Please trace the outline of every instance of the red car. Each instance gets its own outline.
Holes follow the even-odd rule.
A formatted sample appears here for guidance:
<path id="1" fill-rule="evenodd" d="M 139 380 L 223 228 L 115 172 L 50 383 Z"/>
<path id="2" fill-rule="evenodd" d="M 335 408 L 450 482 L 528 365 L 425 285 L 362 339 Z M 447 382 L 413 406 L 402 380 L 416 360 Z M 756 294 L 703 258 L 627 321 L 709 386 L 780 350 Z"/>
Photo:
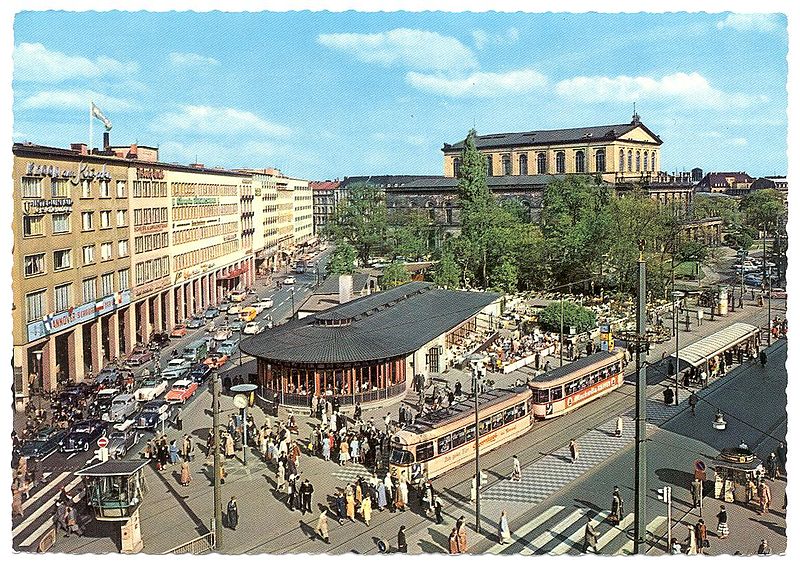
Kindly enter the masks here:
<path id="1" fill-rule="evenodd" d="M 198 384 L 192 380 L 178 380 L 173 385 L 172 389 L 167 393 L 165 398 L 168 402 L 181 403 L 185 402 L 195 394 L 198 386 Z"/>
<path id="2" fill-rule="evenodd" d="M 176 338 L 183 337 L 187 334 L 187 330 L 186 325 L 182 324 L 178 324 L 172 329 L 170 336 Z"/>
<path id="3" fill-rule="evenodd" d="M 153 358 L 153 353 L 147 349 L 136 347 L 128 358 L 128 364 L 135 366 L 138 366 L 148 362 Z"/>
<path id="4" fill-rule="evenodd" d="M 205 364 L 213 368 L 220 368 L 229 360 L 229 356 L 225 354 L 215 352 L 211 352 L 203 362 Z"/>

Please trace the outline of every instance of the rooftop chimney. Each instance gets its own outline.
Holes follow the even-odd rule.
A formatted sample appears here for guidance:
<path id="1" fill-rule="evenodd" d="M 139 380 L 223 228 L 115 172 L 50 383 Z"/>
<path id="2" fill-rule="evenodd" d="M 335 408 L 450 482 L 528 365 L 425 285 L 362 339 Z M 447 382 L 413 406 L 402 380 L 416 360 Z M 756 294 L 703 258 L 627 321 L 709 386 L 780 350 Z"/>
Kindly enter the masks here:
<path id="1" fill-rule="evenodd" d="M 109 151 L 110 147 L 110 132 L 106 131 L 103 134 L 103 150 L 105 151 Z"/>
<path id="2" fill-rule="evenodd" d="M 80 153 L 80 155 L 87 155 L 88 153 L 88 148 L 87 144 L 83 143 L 72 143 L 70 146 L 72 150 Z"/>
<path id="3" fill-rule="evenodd" d="M 204 169 L 204 164 L 202 163 L 191 163 L 193 164 L 189 164 L 189 167 L 196 169 Z"/>
<path id="4" fill-rule="evenodd" d="M 340 274 L 339 277 L 339 284 L 338 288 L 339 292 L 339 304 L 344 304 L 352 299 L 353 289 L 353 279 L 351 274 Z"/>

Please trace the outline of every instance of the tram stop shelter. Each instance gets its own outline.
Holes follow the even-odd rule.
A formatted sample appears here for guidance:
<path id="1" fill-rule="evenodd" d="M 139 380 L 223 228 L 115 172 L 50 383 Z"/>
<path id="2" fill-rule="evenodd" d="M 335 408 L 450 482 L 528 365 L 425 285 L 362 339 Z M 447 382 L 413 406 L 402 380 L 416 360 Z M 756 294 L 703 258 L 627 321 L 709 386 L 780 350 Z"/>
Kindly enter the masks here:
<path id="1" fill-rule="evenodd" d="M 692 344 L 678 349 L 681 363 L 680 368 L 686 368 L 686 364 L 694 368 L 700 368 L 709 371 L 708 364 L 714 358 L 743 347 L 749 351 L 750 347 L 759 345 L 760 337 L 760 331 L 758 327 L 745 323 L 737 322 L 713 334 L 703 338 Z"/>
<path id="2" fill-rule="evenodd" d="M 78 471 L 76 474 L 83 477 L 88 501 L 93 510 L 97 520 L 121 522 L 121 552 L 126 553 L 134 553 L 143 549 L 139 519 L 139 510 L 146 487 L 143 470 L 150 460 L 137 459 L 139 460 L 107 460 Z"/>

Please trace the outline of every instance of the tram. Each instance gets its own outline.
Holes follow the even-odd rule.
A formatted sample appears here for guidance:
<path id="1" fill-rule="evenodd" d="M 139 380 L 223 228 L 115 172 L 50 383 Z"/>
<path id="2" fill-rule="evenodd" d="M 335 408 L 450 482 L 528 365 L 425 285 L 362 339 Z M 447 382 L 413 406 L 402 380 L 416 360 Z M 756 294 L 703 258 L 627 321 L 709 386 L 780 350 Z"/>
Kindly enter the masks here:
<path id="1" fill-rule="evenodd" d="M 389 467 L 392 476 L 416 483 L 424 479 L 431 479 L 473 459 L 475 455 L 475 429 L 474 398 L 467 398 L 449 407 L 417 418 L 414 424 L 406 426 L 392 437 Z M 528 432 L 533 422 L 532 413 L 532 392 L 530 388 L 524 386 L 510 389 L 496 389 L 479 394 L 479 452 L 483 454 Z"/>
<path id="2" fill-rule="evenodd" d="M 552 370 L 538 376 L 528 377 L 528 384 L 532 392 L 532 401 L 534 419 L 547 419 L 567 413 L 622 386 L 624 379 L 624 368 L 626 364 L 626 352 L 621 348 L 609 352 L 601 351 L 564 366 Z"/>

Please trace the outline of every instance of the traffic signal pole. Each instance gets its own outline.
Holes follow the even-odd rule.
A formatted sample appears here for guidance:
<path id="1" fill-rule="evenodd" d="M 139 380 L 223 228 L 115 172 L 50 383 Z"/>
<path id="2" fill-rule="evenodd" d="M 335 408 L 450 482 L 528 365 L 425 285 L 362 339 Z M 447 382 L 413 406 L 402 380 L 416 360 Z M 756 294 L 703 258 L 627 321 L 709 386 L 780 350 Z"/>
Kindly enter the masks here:
<path id="1" fill-rule="evenodd" d="M 646 534 L 646 445 L 646 356 L 643 356 L 647 339 L 646 314 L 646 265 L 643 255 L 644 241 L 640 241 L 639 245 L 637 315 L 637 343 L 636 356 L 637 378 L 636 383 L 635 466 L 635 478 L 634 543 L 633 554 L 645 553 L 644 547 Z"/>

